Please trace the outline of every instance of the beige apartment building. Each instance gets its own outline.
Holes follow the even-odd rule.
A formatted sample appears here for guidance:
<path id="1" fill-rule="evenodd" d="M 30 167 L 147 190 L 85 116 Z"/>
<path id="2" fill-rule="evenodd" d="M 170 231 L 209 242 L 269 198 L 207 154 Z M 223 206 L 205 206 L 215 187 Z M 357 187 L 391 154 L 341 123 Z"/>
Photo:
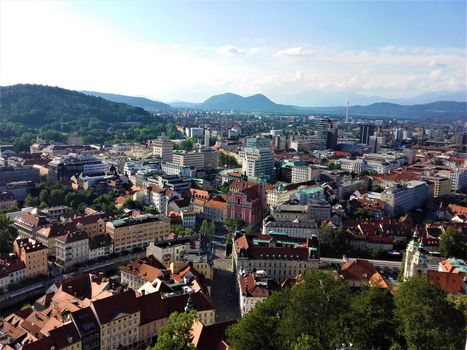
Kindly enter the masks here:
<path id="1" fill-rule="evenodd" d="M 48 248 L 41 243 L 33 239 L 29 238 L 25 238 L 23 239 L 17 239 L 14 243 L 14 250 L 16 254 L 19 258 L 25 265 L 26 269 L 26 278 L 31 278 L 36 276 L 43 275 L 48 276 Z"/>
<path id="2" fill-rule="evenodd" d="M 139 341 L 140 317 L 140 309 L 133 290 L 131 290 L 103 299 L 91 302 L 91 308 L 94 312 L 100 326 L 100 349 L 105 350 L 111 350 L 119 348 L 131 349 L 136 348 Z"/>
<path id="3" fill-rule="evenodd" d="M 106 230 L 106 223 L 112 218 L 109 214 L 97 213 L 92 214 L 73 218 L 72 222 L 74 223 L 78 230 L 87 232 L 90 238 L 98 235 L 105 234 Z"/>
<path id="4" fill-rule="evenodd" d="M 173 142 L 171 141 L 163 134 L 155 141 L 153 141 L 153 154 L 159 156 L 163 161 L 167 162 L 171 162 L 172 160 L 173 146 Z"/>
<path id="5" fill-rule="evenodd" d="M 164 216 L 160 216 L 147 214 L 134 217 L 114 220 L 107 223 L 106 227 L 106 231 L 110 236 L 114 243 L 114 252 L 120 252 L 126 250 L 131 250 L 138 247 L 145 248 L 151 242 L 167 239 L 170 231 L 170 220 Z"/>
<path id="6" fill-rule="evenodd" d="M 426 181 L 429 185 L 432 185 L 433 191 L 433 197 L 439 197 L 449 195 L 451 192 L 451 181 L 450 179 L 446 177 L 436 176 L 425 176 L 427 177 L 422 177 L 422 180 Z"/>
<path id="7" fill-rule="evenodd" d="M 172 163 L 183 166 L 190 166 L 194 167 L 199 170 L 203 169 L 208 170 L 216 169 L 217 165 L 217 152 L 213 149 L 197 149 L 199 150 L 187 151 L 174 151 L 172 157 Z"/>

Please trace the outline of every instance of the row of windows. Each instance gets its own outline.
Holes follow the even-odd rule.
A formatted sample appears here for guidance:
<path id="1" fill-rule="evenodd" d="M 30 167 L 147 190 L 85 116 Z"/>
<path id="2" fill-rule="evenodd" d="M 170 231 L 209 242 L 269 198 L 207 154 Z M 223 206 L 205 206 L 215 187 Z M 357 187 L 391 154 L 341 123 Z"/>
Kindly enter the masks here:
<path id="1" fill-rule="evenodd" d="M 282 263 L 280 262 L 276 263 L 268 262 L 270 263 L 265 263 L 257 262 L 259 263 L 255 264 L 253 264 L 253 268 L 256 264 L 259 269 L 261 267 L 289 267 L 290 263 Z M 250 261 L 248 264 L 248 267 L 252 267 L 252 263 Z M 302 268 L 302 264 L 300 263 L 298 263 L 298 268 Z M 303 264 L 303 265 L 305 268 L 306 264 Z"/>

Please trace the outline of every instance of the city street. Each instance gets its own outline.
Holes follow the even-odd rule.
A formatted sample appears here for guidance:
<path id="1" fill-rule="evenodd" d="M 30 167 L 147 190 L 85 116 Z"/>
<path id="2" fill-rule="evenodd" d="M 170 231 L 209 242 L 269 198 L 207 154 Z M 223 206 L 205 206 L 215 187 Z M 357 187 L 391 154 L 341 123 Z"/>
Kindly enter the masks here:
<path id="1" fill-rule="evenodd" d="M 213 253 L 214 275 L 212 294 L 212 298 L 216 308 L 216 322 L 220 322 L 240 318 L 238 299 L 235 286 L 235 277 L 233 271 L 232 262 L 230 258 L 226 257 L 226 246 L 225 241 L 228 233 L 223 224 L 221 223 L 216 223 L 216 227 L 215 236 L 213 241 L 214 249 Z"/>
<path id="2" fill-rule="evenodd" d="M 218 258 L 214 260 L 214 279 L 213 283 L 212 296 L 216 309 L 216 322 L 220 322 L 240 318 L 238 299 L 235 286 L 235 277 L 233 272 L 231 259 Z"/>

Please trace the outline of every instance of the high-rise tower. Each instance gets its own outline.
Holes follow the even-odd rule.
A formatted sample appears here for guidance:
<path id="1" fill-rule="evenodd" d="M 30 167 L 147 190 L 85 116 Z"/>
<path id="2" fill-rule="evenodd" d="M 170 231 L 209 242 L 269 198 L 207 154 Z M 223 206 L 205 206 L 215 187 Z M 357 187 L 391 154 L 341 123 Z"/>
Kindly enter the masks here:
<path id="1" fill-rule="evenodd" d="M 347 102 L 346 113 L 345 118 L 345 122 L 346 124 L 349 123 L 349 110 L 350 108 L 349 103 L 349 99 Z"/>

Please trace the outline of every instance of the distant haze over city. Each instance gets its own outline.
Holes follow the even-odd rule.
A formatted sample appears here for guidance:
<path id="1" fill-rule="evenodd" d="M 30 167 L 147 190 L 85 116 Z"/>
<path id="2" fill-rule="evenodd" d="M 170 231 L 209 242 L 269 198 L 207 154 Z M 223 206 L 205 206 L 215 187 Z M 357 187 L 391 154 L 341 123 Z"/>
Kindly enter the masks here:
<path id="1" fill-rule="evenodd" d="M 276 103 L 301 106 L 344 106 L 349 99 L 352 105 L 366 105 L 377 102 L 408 104 L 426 103 L 443 100 L 465 101 L 466 77 L 465 2 L 295 2 L 256 2 L 252 3 L 214 2 L 173 3 L 167 2 L 123 2 L 118 6 L 112 6 L 110 2 L 2 1 L 0 5 L 0 86 L 22 83 L 42 84 L 76 90 L 85 90 L 144 97 L 167 103 L 178 101 L 201 103 L 211 96 L 229 92 L 245 96 L 263 94 Z"/>

